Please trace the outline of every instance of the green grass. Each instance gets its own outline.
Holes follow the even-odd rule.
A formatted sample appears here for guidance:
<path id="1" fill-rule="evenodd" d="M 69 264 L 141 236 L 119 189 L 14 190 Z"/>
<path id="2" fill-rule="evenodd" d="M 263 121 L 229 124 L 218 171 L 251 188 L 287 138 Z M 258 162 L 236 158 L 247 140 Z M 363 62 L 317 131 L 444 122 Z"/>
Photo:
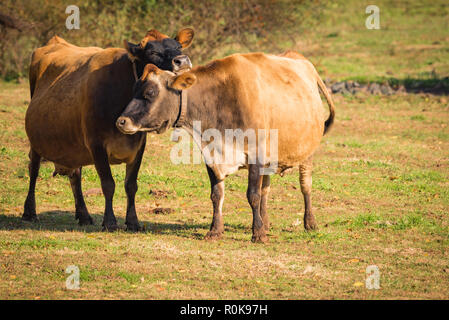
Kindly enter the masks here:
<path id="1" fill-rule="evenodd" d="M 23 134 L 24 109 L 20 103 L 28 97 L 26 85 L 1 84 L 2 128 L 0 203 L 0 297 L 9 299 L 92 298 L 132 298 L 177 299 L 181 298 L 256 299 L 341 298 L 345 299 L 412 298 L 448 298 L 447 280 L 449 233 L 447 211 L 449 207 L 448 164 L 448 108 L 438 96 L 414 95 L 381 97 L 371 96 L 335 96 L 339 116 L 333 129 L 325 138 L 315 157 L 313 207 L 320 229 L 315 232 L 304 232 L 302 222 L 303 203 L 296 170 L 282 178 L 274 175 L 269 202 L 271 226 L 268 245 L 251 244 L 251 211 L 246 200 L 246 171 L 240 171 L 226 180 L 225 233 L 222 240 L 211 242 L 202 240 L 212 220 L 208 178 L 203 165 L 172 165 L 169 160 L 170 134 L 148 136 L 148 144 L 139 178 L 139 189 L 136 200 L 138 216 L 146 231 L 134 234 L 121 230 L 112 234 L 100 232 L 104 200 L 98 193 L 87 197 L 86 202 L 96 225 L 80 228 L 74 219 L 74 202 L 67 177 L 52 177 L 52 163 L 42 163 L 36 194 L 40 223 L 23 223 L 20 218 L 28 186 L 27 161 L 28 143 Z M 119 224 L 123 227 L 127 196 L 123 190 L 124 166 L 112 166 L 117 185 L 114 206 Z M 381 272 L 381 290 L 376 291 L 364 289 L 365 267 L 376 264 Z M 75 292 L 65 289 L 66 269 L 70 264 L 80 267 L 81 289 Z M 83 169 L 83 190 L 101 187 L 93 167 Z M 157 206 L 175 209 L 173 213 L 164 216 L 150 213 Z M 165 191 L 166 196 L 150 195 L 150 190 Z M 424 110 L 424 120 L 411 120 Z"/>
<path id="2" fill-rule="evenodd" d="M 406 1 L 394 1 L 381 0 L 374 3 L 380 10 L 380 30 L 370 30 L 365 28 L 365 21 L 368 16 L 365 12 L 366 6 L 371 3 L 356 1 L 343 1 L 331 2 L 324 11 L 319 26 L 307 34 L 299 36 L 295 48 L 310 58 L 318 67 L 321 74 L 338 80 L 356 80 L 362 83 L 371 82 L 388 82 L 392 84 L 402 84 L 410 88 L 419 85 L 423 87 L 433 87 L 436 83 L 440 83 L 449 90 L 449 73 L 449 67 L 447 63 L 449 56 L 449 21 L 447 17 L 449 13 L 449 4 L 445 0 L 431 1 L 422 0 Z"/>

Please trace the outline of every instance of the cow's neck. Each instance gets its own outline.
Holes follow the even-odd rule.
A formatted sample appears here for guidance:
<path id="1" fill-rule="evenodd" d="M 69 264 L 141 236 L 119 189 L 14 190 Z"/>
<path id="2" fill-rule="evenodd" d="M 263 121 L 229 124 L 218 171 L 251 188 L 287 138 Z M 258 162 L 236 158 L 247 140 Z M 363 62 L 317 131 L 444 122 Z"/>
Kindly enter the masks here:
<path id="1" fill-rule="evenodd" d="M 135 81 L 136 81 L 142 76 L 145 65 L 145 64 L 140 61 L 141 60 L 136 59 L 133 61 L 131 61 L 134 75 Z"/>
<path id="2" fill-rule="evenodd" d="M 203 80 L 199 77 L 197 77 L 197 83 L 189 89 L 187 91 L 187 106 L 186 114 L 183 126 L 191 131 L 193 129 L 194 121 L 200 121 L 202 131 L 208 129 L 226 126 L 231 127 L 233 124 L 227 124 L 225 119 L 222 116 L 226 108 L 228 107 L 224 101 L 220 101 L 220 98 L 215 90 L 214 90 L 207 84 L 203 86 L 202 83 L 207 81 L 207 79 Z"/>

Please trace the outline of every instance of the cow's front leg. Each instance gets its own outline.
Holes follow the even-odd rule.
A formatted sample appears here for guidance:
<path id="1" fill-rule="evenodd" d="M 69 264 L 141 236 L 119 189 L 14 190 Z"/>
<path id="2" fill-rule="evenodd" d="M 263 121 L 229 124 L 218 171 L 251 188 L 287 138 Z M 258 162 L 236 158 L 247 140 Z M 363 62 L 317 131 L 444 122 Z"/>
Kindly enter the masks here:
<path id="1" fill-rule="evenodd" d="M 79 220 L 79 225 L 89 225 L 93 224 L 93 220 L 89 214 L 86 206 L 82 192 L 81 180 L 82 168 L 80 167 L 75 170 L 69 177 L 70 182 L 75 201 L 75 208 L 76 212 L 74 218 Z"/>
<path id="2" fill-rule="evenodd" d="M 109 164 L 108 157 L 106 150 L 101 146 L 97 146 L 90 148 L 94 159 L 95 167 L 100 178 L 102 191 L 104 195 L 105 199 L 105 208 L 104 217 L 102 225 L 103 227 L 103 231 L 114 231 L 118 229 L 117 222 L 113 210 L 113 204 L 112 206 L 114 191 L 115 193 L 115 183 L 112 176 L 111 169 Z"/>
<path id="3" fill-rule="evenodd" d="M 266 235 L 266 230 L 262 218 L 260 214 L 261 200 L 261 189 L 263 177 L 260 173 L 261 166 L 252 163 L 249 167 L 248 183 L 247 196 L 248 201 L 252 209 L 253 214 L 252 237 L 252 242 L 267 242 L 268 238 Z"/>
<path id="4" fill-rule="evenodd" d="M 225 188 L 224 184 L 224 180 L 218 180 L 212 169 L 211 169 L 206 165 L 211 185 L 211 193 L 210 197 L 213 205 L 213 218 L 210 230 L 204 238 L 208 240 L 221 238 L 224 231 L 224 224 L 222 214 L 222 209 L 224 198 Z"/>
<path id="5" fill-rule="evenodd" d="M 126 165 L 125 189 L 127 196 L 127 203 L 126 222 L 127 230 L 136 232 L 141 230 L 138 220 L 135 207 L 135 195 L 138 189 L 137 180 L 138 174 L 142 160 L 143 155 L 145 148 L 146 137 L 144 137 L 143 143 L 136 156 L 133 162 Z"/>
<path id="6" fill-rule="evenodd" d="M 312 212 L 311 201 L 312 179 L 312 171 L 313 167 L 312 160 L 312 156 L 304 163 L 299 166 L 300 178 L 301 191 L 303 195 L 304 199 L 305 210 L 304 215 L 304 228 L 307 230 L 315 230 L 318 228 L 316 223 L 315 218 Z"/>

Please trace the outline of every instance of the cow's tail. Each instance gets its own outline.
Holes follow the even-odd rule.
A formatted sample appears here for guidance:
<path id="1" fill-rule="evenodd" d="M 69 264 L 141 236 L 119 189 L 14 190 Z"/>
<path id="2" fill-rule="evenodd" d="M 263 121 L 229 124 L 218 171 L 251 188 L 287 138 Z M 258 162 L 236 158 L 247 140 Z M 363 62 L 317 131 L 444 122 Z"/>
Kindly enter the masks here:
<path id="1" fill-rule="evenodd" d="M 32 63 L 31 64 L 29 70 L 29 80 L 30 94 L 30 98 L 32 98 L 34 93 L 36 82 L 36 77 L 34 69 Z M 34 58 L 34 54 L 33 52 L 33 56 Z M 32 60 L 33 62 L 33 59 Z"/>
<path id="2" fill-rule="evenodd" d="M 325 125 L 323 135 L 327 133 L 331 127 L 334 121 L 335 115 L 335 107 L 331 96 L 326 86 L 316 71 L 316 76 L 318 85 L 320 90 L 323 94 L 325 97 L 328 104 L 330 113 L 328 118 L 325 122 Z"/>

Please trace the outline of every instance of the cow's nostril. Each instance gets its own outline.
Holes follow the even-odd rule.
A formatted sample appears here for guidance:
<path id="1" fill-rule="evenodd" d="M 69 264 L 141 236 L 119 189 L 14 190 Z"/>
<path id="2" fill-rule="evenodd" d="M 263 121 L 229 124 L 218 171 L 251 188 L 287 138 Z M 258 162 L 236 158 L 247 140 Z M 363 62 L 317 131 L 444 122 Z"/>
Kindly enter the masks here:
<path id="1" fill-rule="evenodd" d="M 126 123 L 126 119 L 124 118 L 119 118 L 117 122 L 118 125 L 120 126 L 124 126 Z"/>
<path id="2" fill-rule="evenodd" d="M 119 117 L 116 122 L 116 126 L 119 130 L 120 131 L 125 134 L 133 134 L 137 132 L 139 130 L 140 126 L 139 127 L 134 124 L 133 120 L 128 117 L 124 116 L 123 117 Z"/>
<path id="3" fill-rule="evenodd" d="M 178 59 L 174 59 L 174 64 L 178 66 L 180 66 L 182 62 Z"/>

